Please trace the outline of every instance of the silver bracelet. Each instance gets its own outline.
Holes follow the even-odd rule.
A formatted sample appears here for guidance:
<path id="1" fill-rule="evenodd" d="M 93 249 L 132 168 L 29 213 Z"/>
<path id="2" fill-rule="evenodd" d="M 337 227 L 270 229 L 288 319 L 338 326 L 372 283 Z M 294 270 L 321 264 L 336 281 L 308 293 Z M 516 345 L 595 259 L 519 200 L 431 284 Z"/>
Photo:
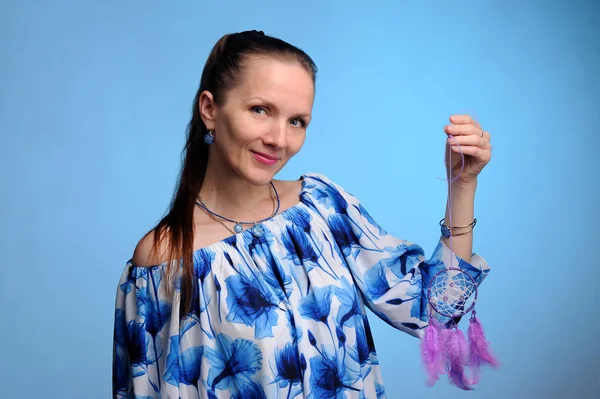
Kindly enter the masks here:
<path id="1" fill-rule="evenodd" d="M 473 222 L 467 225 L 463 226 L 453 226 L 451 227 L 444 224 L 445 219 L 441 219 L 439 223 L 441 227 L 441 232 L 444 237 L 448 238 L 451 236 L 458 236 L 469 233 L 469 232 L 473 230 L 477 222 L 477 218 L 474 218 Z M 467 228 L 470 227 L 470 229 L 466 231 L 459 233 L 453 233 L 452 230 L 453 229 Z"/>

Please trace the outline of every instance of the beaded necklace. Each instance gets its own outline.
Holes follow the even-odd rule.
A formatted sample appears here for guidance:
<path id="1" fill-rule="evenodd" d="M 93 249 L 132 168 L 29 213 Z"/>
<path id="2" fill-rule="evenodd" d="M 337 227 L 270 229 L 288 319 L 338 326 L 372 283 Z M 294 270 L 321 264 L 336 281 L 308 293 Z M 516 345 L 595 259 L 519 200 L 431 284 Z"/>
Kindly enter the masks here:
<path id="1" fill-rule="evenodd" d="M 275 216 L 279 210 L 280 206 L 280 199 L 277 191 L 272 181 L 270 183 L 270 195 L 273 202 L 273 212 L 269 217 L 256 221 L 250 222 L 238 221 L 227 218 L 212 211 L 206 206 L 201 196 L 199 195 L 195 205 L 197 205 L 208 213 L 213 219 L 221 224 L 228 230 L 234 234 L 237 234 L 243 231 L 243 225 L 253 225 L 251 229 L 253 234 L 258 237 L 262 237 L 264 234 L 264 228 L 260 223 L 268 220 Z M 229 228 L 222 220 L 224 220 L 235 224 L 233 229 Z"/>

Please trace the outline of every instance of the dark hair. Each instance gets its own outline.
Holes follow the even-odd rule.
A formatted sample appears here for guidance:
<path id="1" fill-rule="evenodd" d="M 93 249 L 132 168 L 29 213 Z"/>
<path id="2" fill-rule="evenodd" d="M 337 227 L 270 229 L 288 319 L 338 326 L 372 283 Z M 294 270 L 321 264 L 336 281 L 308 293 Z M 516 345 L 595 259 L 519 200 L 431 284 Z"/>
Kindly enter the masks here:
<path id="1" fill-rule="evenodd" d="M 316 81 L 317 68 L 312 59 L 302 50 L 280 39 L 266 35 L 261 31 L 252 30 L 233 34 L 227 34 L 220 38 L 210 52 L 202 74 L 200 86 L 194 98 L 192 116 L 187 128 L 187 139 L 183 152 L 183 162 L 176 190 L 167 213 L 154 228 L 154 241 L 153 250 L 156 255 L 164 243 L 169 260 L 177 260 L 167 265 L 167 276 L 171 276 L 172 268 L 180 266 L 179 260 L 183 260 L 180 289 L 181 295 L 180 317 L 186 316 L 191 308 L 191 302 L 196 288 L 197 278 L 203 276 L 195 276 L 193 261 L 193 241 L 194 231 L 193 216 L 196 200 L 203 182 L 206 171 L 208 158 L 208 146 L 203 142 L 207 129 L 201 118 L 199 107 L 200 94 L 204 91 L 210 91 L 217 106 L 224 102 L 227 92 L 241 81 L 245 64 L 250 56 L 262 56 L 300 63 L 312 77 L 314 85 Z"/>

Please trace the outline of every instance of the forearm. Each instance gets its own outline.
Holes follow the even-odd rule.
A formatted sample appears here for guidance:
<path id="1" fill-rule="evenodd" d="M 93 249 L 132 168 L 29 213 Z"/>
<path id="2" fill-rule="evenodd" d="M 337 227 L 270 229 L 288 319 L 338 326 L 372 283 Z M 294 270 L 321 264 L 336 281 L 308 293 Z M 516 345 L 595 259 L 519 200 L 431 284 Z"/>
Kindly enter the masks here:
<path id="1" fill-rule="evenodd" d="M 471 183 L 465 183 L 455 182 L 449 185 L 449 194 L 452 216 L 452 221 L 449 214 L 450 208 L 447 202 L 444 223 L 448 226 L 466 226 L 473 222 L 474 216 L 474 201 L 477 182 L 475 181 Z M 451 248 L 456 255 L 470 263 L 472 254 L 473 242 L 473 229 L 466 234 L 454 235 L 448 238 L 442 236 L 442 239 L 447 246 Z M 459 234 L 471 229 L 471 227 L 457 229 L 452 229 L 453 234 Z"/>

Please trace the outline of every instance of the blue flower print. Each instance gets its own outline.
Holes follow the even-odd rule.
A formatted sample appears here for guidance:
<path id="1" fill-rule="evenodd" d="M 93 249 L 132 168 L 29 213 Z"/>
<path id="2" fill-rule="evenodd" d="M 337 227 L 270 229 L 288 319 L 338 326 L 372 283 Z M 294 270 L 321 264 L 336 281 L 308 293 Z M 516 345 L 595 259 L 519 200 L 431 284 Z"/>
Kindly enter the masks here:
<path id="1" fill-rule="evenodd" d="M 310 243 L 306 233 L 300 228 L 293 225 L 287 226 L 284 234 L 282 234 L 282 241 L 287 252 L 287 255 L 285 259 L 291 260 L 296 266 L 304 266 L 309 273 L 315 265 L 316 267 L 319 258 L 313 247 Z"/>
<path id="2" fill-rule="evenodd" d="M 194 267 L 195 277 L 203 283 L 206 278 L 211 272 L 212 268 L 212 264 L 215 258 L 215 252 L 209 248 L 205 248 L 204 250 L 194 253 Z"/>
<path id="3" fill-rule="evenodd" d="M 356 327 L 356 347 L 350 351 L 350 356 L 364 369 L 370 359 L 371 349 L 369 346 L 369 344 L 363 323 L 357 323 L 355 329 Z M 370 369 L 366 372 L 363 371 L 363 377 L 369 373 Z"/>
<path id="4" fill-rule="evenodd" d="M 225 281 L 228 291 L 227 300 L 226 300 L 229 311 L 226 320 L 230 322 L 242 323 L 248 326 L 254 327 L 255 338 L 260 339 L 273 336 L 272 327 L 277 325 L 279 317 L 277 311 L 284 309 L 279 308 L 280 298 L 272 293 L 264 279 L 251 276 L 247 276 L 242 270 L 240 274 L 227 277 Z"/>
<path id="5" fill-rule="evenodd" d="M 359 242 L 359 238 L 348 223 L 343 215 L 335 214 L 329 216 L 328 222 L 336 242 L 345 258 L 352 255 L 355 259 L 362 248 Z"/>
<path id="6" fill-rule="evenodd" d="M 182 322 L 187 328 L 191 324 L 193 325 L 197 323 L 201 325 L 201 330 L 207 337 L 212 338 L 215 334 L 212 325 L 211 315 L 207 310 L 211 297 L 206 294 L 207 291 L 205 285 L 206 282 L 212 280 L 206 278 L 211 274 L 212 266 L 215 256 L 214 252 L 208 249 L 194 253 L 193 261 L 194 263 L 194 274 L 195 278 L 194 287 L 194 292 L 188 313 Z M 206 318 L 206 323 L 201 321 L 203 312 Z"/>
<path id="7" fill-rule="evenodd" d="M 386 253 L 386 257 L 380 261 L 384 266 L 394 273 L 394 275 L 401 279 L 405 277 L 410 271 L 420 264 L 421 260 L 420 260 L 424 255 L 424 251 L 420 246 L 412 244 L 412 245 L 403 244 L 393 247 L 387 247 L 384 249 Z"/>
<path id="8" fill-rule="evenodd" d="M 311 230 L 311 224 L 312 218 L 306 209 L 299 207 L 288 208 L 287 212 L 282 214 L 285 219 L 291 222 L 291 225 L 295 226 L 299 228 L 306 233 L 309 233 Z"/>
<path id="9" fill-rule="evenodd" d="M 352 206 L 357 209 L 358 213 L 368 221 L 368 225 L 365 227 L 368 229 L 372 236 L 377 237 L 383 236 L 388 234 L 386 230 L 381 227 L 372 217 L 362 204 L 354 205 Z M 371 227 L 378 231 L 372 233 Z"/>
<path id="10" fill-rule="evenodd" d="M 252 376 L 260 370 L 262 366 L 262 353 L 255 343 L 249 340 L 243 339 L 233 339 L 229 336 L 225 334 L 219 334 L 216 338 L 216 347 L 213 349 L 210 348 L 205 351 L 205 355 L 209 362 L 210 366 L 207 383 L 213 391 L 217 389 L 243 392 L 246 387 L 252 380 Z"/>
<path id="11" fill-rule="evenodd" d="M 153 282 L 153 278 L 151 273 L 151 283 L 152 294 L 148 296 L 140 294 L 138 296 L 139 301 L 138 302 L 139 315 L 143 315 L 145 322 L 146 331 L 150 333 L 153 338 L 156 338 L 157 334 L 161 331 L 170 318 L 171 312 L 171 306 L 170 302 L 164 299 L 156 299 L 159 297 L 158 288 Z"/>
<path id="12" fill-rule="evenodd" d="M 319 350 L 319 355 L 314 356 L 310 360 L 311 375 L 310 380 L 311 391 L 308 397 L 312 399 L 345 399 L 347 390 L 360 392 L 360 389 L 351 386 L 358 381 L 361 377 L 360 371 L 351 358 L 345 356 L 345 349 L 340 348 L 332 353 L 327 352 L 323 349 Z"/>
<path id="13" fill-rule="evenodd" d="M 293 341 L 292 342 L 297 344 L 301 338 L 303 334 L 302 329 L 297 327 L 293 313 L 289 310 L 286 312 L 286 316 L 288 321 L 288 327 Z"/>
<path id="14" fill-rule="evenodd" d="M 379 249 L 375 241 L 381 235 L 375 235 L 371 232 L 371 236 L 367 235 L 365 230 L 368 229 L 368 222 L 373 220 L 364 207 L 358 207 L 359 219 L 364 218 L 367 223 L 365 223 L 352 217 L 349 212 L 350 207 L 346 198 L 335 186 L 332 182 L 327 182 L 317 177 L 315 180 L 319 180 L 321 185 L 314 189 L 313 196 L 325 207 L 334 210 L 335 214 L 341 216 L 340 220 L 343 220 L 343 223 L 348 223 L 348 227 L 356 231 L 355 236 L 358 238 L 364 234 L 374 247 L 374 249 Z M 375 223 L 371 226 L 379 228 L 379 224 Z M 349 199 L 354 197 L 350 194 L 348 194 Z M 366 247 L 362 249 L 368 249 Z"/>
<path id="15" fill-rule="evenodd" d="M 383 385 L 376 382 L 375 385 L 376 398 L 368 397 L 366 396 L 365 391 L 361 391 L 359 394 L 358 398 L 361 399 L 382 399 L 386 398 L 386 394 L 385 389 Z"/>
<path id="16" fill-rule="evenodd" d="M 181 383 L 198 387 L 198 383 L 201 375 L 201 363 L 204 347 L 202 346 L 193 346 L 181 353 L 179 352 L 180 348 L 180 340 L 179 336 L 172 336 L 170 339 L 170 349 L 166 364 L 166 370 L 163 377 L 166 382 L 174 386 L 178 386 Z"/>
<path id="17" fill-rule="evenodd" d="M 275 377 L 273 382 L 278 384 L 279 388 L 287 388 L 288 391 L 287 398 L 293 398 L 302 392 L 303 371 L 301 366 L 299 349 L 296 345 L 288 343 L 283 349 L 275 351 L 275 369 L 272 371 Z"/>
<path id="18" fill-rule="evenodd" d="M 115 351 L 113 362 L 113 380 L 114 388 L 119 389 L 126 388 L 128 384 L 128 380 L 130 377 L 130 369 L 124 366 L 124 360 L 123 356 L 127 357 L 127 355 L 119 352 L 120 351 Z M 128 340 L 128 327 L 126 321 L 126 315 L 124 309 L 116 309 L 115 314 L 115 321 L 114 338 L 115 346 L 122 347 L 126 347 Z"/>
<path id="19" fill-rule="evenodd" d="M 386 268 L 384 263 L 378 261 L 375 265 L 368 269 L 364 275 L 364 284 L 366 288 L 363 292 L 369 301 L 373 301 L 385 294 L 390 288 L 387 278 L 386 273 Z"/>
<path id="20" fill-rule="evenodd" d="M 167 357 L 166 369 L 164 373 L 163 379 L 168 383 L 174 386 L 178 386 L 180 380 L 179 359 L 178 360 L 179 352 L 179 336 L 170 336 L 170 347 L 169 354 Z"/>
<path id="21" fill-rule="evenodd" d="M 263 389 L 260 385 L 253 381 L 249 381 L 244 384 L 240 390 L 232 394 L 231 399 L 267 399 L 267 398 Z"/>
<path id="22" fill-rule="evenodd" d="M 253 256 L 265 262 L 266 270 L 261 274 L 256 276 L 256 278 L 264 278 L 267 283 L 273 290 L 274 294 L 284 301 L 291 295 L 293 289 L 292 284 L 292 278 L 291 274 L 286 273 L 286 271 L 281 265 L 280 259 L 273 254 L 269 247 L 274 240 L 274 236 L 271 231 L 265 228 L 265 234 L 261 237 L 257 237 L 245 238 L 246 243 L 252 248 L 250 251 Z"/>
<path id="23" fill-rule="evenodd" d="M 311 292 L 300 300 L 299 312 L 303 317 L 327 324 L 331 308 L 331 302 L 332 286 L 326 286 L 324 287 L 313 287 Z"/>
<path id="24" fill-rule="evenodd" d="M 158 341 L 158 334 L 170 319 L 171 307 L 169 300 L 159 298 L 159 285 L 161 281 L 161 276 L 152 269 L 146 269 L 147 274 L 144 279 L 147 284 L 143 287 L 136 289 L 137 295 L 136 299 L 138 316 L 143 320 L 142 324 L 132 321 L 130 324 L 130 334 L 137 337 L 136 342 L 143 342 L 147 345 L 145 348 L 145 353 L 138 352 L 135 356 L 141 356 L 138 364 L 141 369 L 138 373 L 148 373 L 148 365 L 152 364 L 156 364 L 156 376 L 149 376 L 150 381 L 156 381 L 156 383 L 152 382 L 153 388 L 158 392 L 161 388 L 161 370 L 158 361 L 163 355 L 164 350 Z"/>
<path id="25" fill-rule="evenodd" d="M 333 208 L 337 214 L 347 214 L 348 207 L 348 203 L 338 190 L 335 189 L 330 183 L 326 182 L 322 179 L 317 177 L 314 179 L 321 184 L 314 185 L 313 193 L 313 197 L 319 202 L 326 208 Z"/>
<path id="26" fill-rule="evenodd" d="M 337 280 L 337 275 L 326 259 L 324 262 L 329 268 L 322 268 L 318 261 L 323 258 L 322 251 L 314 241 L 311 235 L 299 227 L 292 224 L 286 227 L 286 231 L 281 238 L 288 255 L 286 258 L 292 261 L 298 266 L 303 266 L 308 273 L 315 267 L 321 268 L 326 273 Z"/>
<path id="27" fill-rule="evenodd" d="M 132 369 L 132 376 L 133 378 L 141 376 L 148 373 L 148 365 L 153 364 L 156 360 L 152 346 L 147 344 L 153 340 L 148 339 L 149 334 L 147 332 L 143 323 L 139 323 L 135 320 L 131 320 L 128 325 L 128 345 L 127 347 L 129 359 Z M 153 387 L 153 388 L 158 389 L 153 382 L 153 381 L 149 376 L 149 380 Z"/>
<path id="28" fill-rule="evenodd" d="M 264 229 L 264 232 L 262 236 L 258 237 L 253 234 L 243 234 L 244 248 L 246 248 L 249 253 L 251 257 L 258 257 L 262 258 L 268 252 L 268 249 L 274 240 L 274 236 L 272 232 L 268 229 Z"/>
<path id="29" fill-rule="evenodd" d="M 181 382 L 185 384 L 197 386 L 201 375 L 201 361 L 204 350 L 204 346 L 193 346 L 183 352 L 180 359 L 181 365 L 180 376 Z"/>
<path id="30" fill-rule="evenodd" d="M 266 269 L 263 274 L 265 281 L 272 289 L 279 299 L 283 301 L 290 297 L 293 290 L 292 281 L 292 277 L 290 274 L 286 273 L 279 260 L 272 256 L 269 251 L 269 256 L 265 256 L 266 260 Z"/>
<path id="31" fill-rule="evenodd" d="M 342 327 L 347 324 L 354 327 L 356 317 L 362 323 L 362 314 L 356 289 L 345 276 L 341 278 L 341 287 L 335 287 L 335 295 L 340 303 L 337 316 L 337 323 Z"/>

